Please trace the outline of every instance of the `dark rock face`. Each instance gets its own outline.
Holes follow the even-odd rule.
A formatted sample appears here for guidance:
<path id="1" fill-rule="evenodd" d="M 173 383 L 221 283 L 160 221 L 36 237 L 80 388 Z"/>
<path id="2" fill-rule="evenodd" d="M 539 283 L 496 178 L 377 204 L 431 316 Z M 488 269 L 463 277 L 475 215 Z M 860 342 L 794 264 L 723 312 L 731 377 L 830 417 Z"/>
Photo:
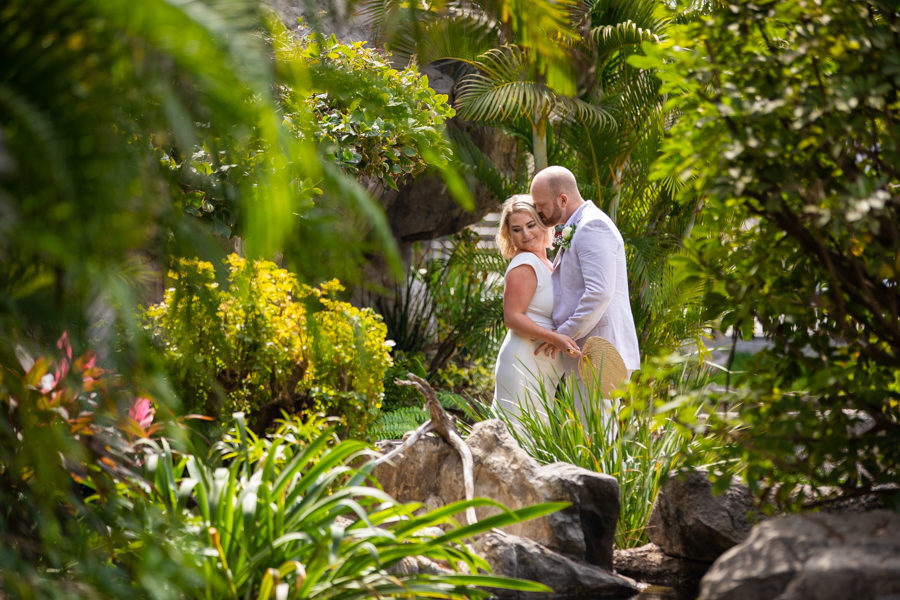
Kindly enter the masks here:
<path id="1" fill-rule="evenodd" d="M 722 495 L 712 495 L 712 485 L 706 473 L 702 472 L 672 474 L 660 491 L 652 509 L 647 528 L 648 537 L 668 555 L 710 563 L 727 550 L 745 539 L 760 516 L 754 508 L 752 495 L 745 486 L 734 482 Z"/>
<path id="2" fill-rule="evenodd" d="M 572 598 L 617 598 L 622 599 L 629 598 L 637 592 L 636 582 L 598 567 L 573 560 L 525 538 L 489 532 L 475 543 L 475 550 L 488 561 L 494 573 L 543 583 L 554 590 L 554 595 L 528 594 L 528 598 L 555 598 L 561 596 Z M 499 596 L 516 594 L 508 590 L 493 590 Z"/>
<path id="3" fill-rule="evenodd" d="M 395 237 L 401 246 L 418 241 L 429 240 L 452 234 L 480 221 L 488 212 L 497 211 L 505 198 L 498 198 L 485 186 L 469 175 L 464 178 L 473 198 L 474 210 L 466 210 L 453 198 L 442 178 L 435 174 L 424 174 L 395 190 L 377 186 L 370 187 L 369 191 L 382 205 Z M 486 155 L 504 172 L 511 174 L 513 167 L 505 165 L 517 154 L 516 141 L 500 131 L 467 123 L 454 119 L 456 126 L 465 130 L 477 147 Z"/>
<path id="4" fill-rule="evenodd" d="M 678 598 L 694 599 L 698 596 L 700 582 L 709 567 L 709 563 L 680 558 L 667 555 L 655 544 L 650 543 L 638 548 L 615 550 L 613 562 L 614 572 L 639 581 L 669 588 L 675 592 Z"/>
<path id="5" fill-rule="evenodd" d="M 853 514 L 815 514 L 795 515 L 768 520 L 755 527 L 747 540 L 721 556 L 712 566 L 701 582 L 701 597 L 705 600 L 754 600 L 762 598 L 777 598 L 781 600 L 836 600 L 840 599 L 865 600 L 900 598 L 900 514 L 885 510 Z"/>

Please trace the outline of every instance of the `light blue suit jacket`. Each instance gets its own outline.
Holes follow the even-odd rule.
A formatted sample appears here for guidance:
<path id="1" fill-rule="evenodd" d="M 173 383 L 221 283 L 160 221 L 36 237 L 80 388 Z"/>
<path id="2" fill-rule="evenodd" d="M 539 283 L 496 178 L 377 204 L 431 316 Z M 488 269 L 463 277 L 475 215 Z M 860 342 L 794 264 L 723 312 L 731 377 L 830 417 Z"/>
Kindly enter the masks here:
<path id="1" fill-rule="evenodd" d="M 588 336 L 600 336 L 610 341 L 617 349 L 629 370 L 637 370 L 640 366 L 638 341 L 629 299 L 625 250 L 623 238 L 612 220 L 591 201 L 587 201 L 569 219 L 565 225 L 576 225 L 569 249 L 560 249 L 555 260 L 553 276 L 554 298 L 553 321 L 557 331 L 573 338 L 582 346 Z M 569 359 L 567 369 L 574 368 L 576 361 Z"/>

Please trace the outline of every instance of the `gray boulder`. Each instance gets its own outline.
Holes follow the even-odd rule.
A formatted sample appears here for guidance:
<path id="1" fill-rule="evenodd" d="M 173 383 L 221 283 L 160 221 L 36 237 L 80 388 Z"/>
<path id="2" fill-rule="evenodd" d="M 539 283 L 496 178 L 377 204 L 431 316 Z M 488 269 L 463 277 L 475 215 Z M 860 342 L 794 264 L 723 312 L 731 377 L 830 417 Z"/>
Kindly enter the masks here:
<path id="1" fill-rule="evenodd" d="M 706 600 L 755 600 L 763 598 L 782 600 L 802 600 L 812 598 L 819 600 L 876 600 L 900 599 L 900 515 L 885 509 L 857 514 L 817 514 L 796 515 L 768 520 L 755 527 L 746 541 L 725 553 L 714 563 L 701 582 L 701 599 Z"/>
<path id="2" fill-rule="evenodd" d="M 476 540 L 474 550 L 491 565 L 493 574 L 541 582 L 554 590 L 554 594 L 529 593 L 527 598 L 555 598 L 559 597 L 600 599 L 605 598 L 630 598 L 639 591 L 636 582 L 601 568 L 573 560 L 525 538 L 497 533 L 489 533 Z M 497 596 L 516 595 L 512 590 L 493 590 Z"/>
<path id="3" fill-rule="evenodd" d="M 713 495 L 711 483 L 706 472 L 698 471 L 672 474 L 661 489 L 651 511 L 647 526 L 648 538 L 666 553 L 673 556 L 710 563 L 727 550 L 744 540 L 760 517 L 759 513 L 754 509 L 753 498 L 746 486 L 733 482 L 725 492 L 719 495 Z"/>
<path id="4" fill-rule="evenodd" d="M 475 496 L 490 498 L 509 508 L 520 508 L 544 502 L 567 501 L 571 506 L 556 513 L 503 528 L 506 533 L 530 539 L 576 561 L 581 561 L 611 570 L 613 541 L 620 508 L 618 483 L 615 478 L 563 463 L 540 465 L 517 445 L 500 420 L 489 420 L 475 424 L 466 442 L 473 453 Z M 418 501 L 434 508 L 464 498 L 461 461 L 454 450 L 438 438 L 426 438 L 419 441 L 389 464 L 379 465 L 375 475 L 385 491 L 401 502 Z M 479 520 L 500 510 L 493 507 L 478 507 L 477 513 Z M 389 443 L 381 448 L 389 451 Z"/>

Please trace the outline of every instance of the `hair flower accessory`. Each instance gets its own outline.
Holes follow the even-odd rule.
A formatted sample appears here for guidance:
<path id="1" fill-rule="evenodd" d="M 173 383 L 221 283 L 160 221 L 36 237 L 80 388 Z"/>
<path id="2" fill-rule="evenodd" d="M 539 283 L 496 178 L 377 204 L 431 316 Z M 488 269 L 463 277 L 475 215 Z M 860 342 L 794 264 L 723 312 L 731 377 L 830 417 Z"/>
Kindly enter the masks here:
<path id="1" fill-rule="evenodd" d="M 553 243 L 557 248 L 566 249 L 570 247 L 571 243 L 576 227 L 575 225 L 568 225 L 559 230 L 558 230 Z"/>

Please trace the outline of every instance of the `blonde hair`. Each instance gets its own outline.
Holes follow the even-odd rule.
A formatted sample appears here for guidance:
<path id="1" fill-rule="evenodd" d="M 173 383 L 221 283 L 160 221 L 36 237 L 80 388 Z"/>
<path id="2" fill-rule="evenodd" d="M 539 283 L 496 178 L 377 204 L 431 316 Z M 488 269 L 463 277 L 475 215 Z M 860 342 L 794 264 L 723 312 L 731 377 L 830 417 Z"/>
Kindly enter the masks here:
<path id="1" fill-rule="evenodd" d="M 496 242 L 503 258 L 510 259 L 518 252 L 512 240 L 509 223 L 510 216 L 514 213 L 521 212 L 528 212 L 539 225 L 544 232 L 544 243 L 546 248 L 551 247 L 552 234 L 550 228 L 543 227 L 542 223 L 530 194 L 517 194 L 507 199 L 502 206 L 500 221 L 496 237 Z"/>

